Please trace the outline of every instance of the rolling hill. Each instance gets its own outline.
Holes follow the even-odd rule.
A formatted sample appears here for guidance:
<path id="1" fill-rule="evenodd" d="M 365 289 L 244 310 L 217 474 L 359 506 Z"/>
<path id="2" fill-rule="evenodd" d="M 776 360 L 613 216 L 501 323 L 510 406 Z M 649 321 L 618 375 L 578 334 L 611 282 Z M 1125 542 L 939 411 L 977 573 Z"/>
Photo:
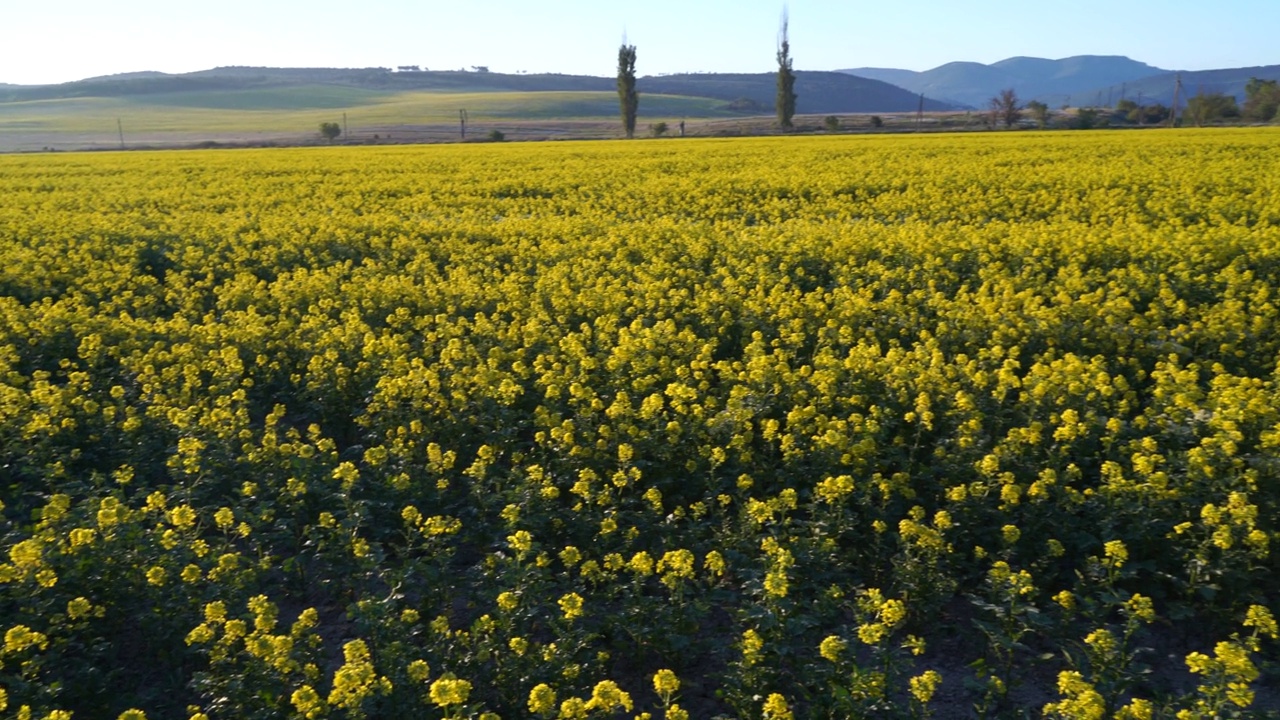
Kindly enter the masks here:
<path id="1" fill-rule="evenodd" d="M 251 95 L 268 110 L 271 106 L 338 108 L 345 102 L 412 91 L 451 92 L 613 92 L 615 78 L 549 74 L 534 75 L 452 71 L 394 72 L 380 68 L 354 69 L 229 67 L 176 75 L 146 72 L 95 78 L 55 85 L 27 86 L 0 86 L 0 103 L 94 97 L 101 98 L 163 96 L 191 98 L 203 107 L 235 107 L 239 98 Z M 804 113 L 914 112 L 918 105 L 918 95 L 878 80 L 850 76 L 844 72 L 797 72 L 798 111 Z M 691 74 L 643 77 L 637 82 L 640 93 L 708 98 L 726 102 L 745 100 L 740 106 L 772 113 L 776 77 L 771 73 L 754 74 Z M 950 108 L 947 103 L 926 100 L 926 109 L 939 110 Z M 266 100 L 278 95 L 279 101 Z"/>
<path id="2" fill-rule="evenodd" d="M 315 141 L 318 123 L 343 120 L 348 140 L 416 142 L 459 139 L 460 110 L 465 110 L 475 132 L 468 140 L 496 130 L 517 138 L 616 136 L 618 107 L 615 78 L 550 74 L 536 75 L 454 71 L 391 71 L 380 68 L 349 69 L 228 67 L 183 74 L 144 72 L 98 77 L 57 85 L 0 87 L 0 151 L 43 149 L 192 144 L 207 142 L 296 144 Z M 640 77 L 640 126 L 691 120 L 694 134 L 744 132 L 739 122 L 772 114 L 777 79 L 774 74 L 693 74 Z M 914 113 L 920 96 L 889 84 L 838 72 L 797 72 L 798 111 L 802 114 Z M 952 106 L 925 99 L 925 110 L 945 110 Z"/>
<path id="3" fill-rule="evenodd" d="M 459 139 L 460 111 L 465 110 L 477 138 L 496 130 L 515 138 L 614 137 L 617 132 L 616 78 L 550 74 L 537 75 L 455 71 L 392 71 L 382 68 L 355 69 L 227 67 L 182 74 L 143 72 L 99 77 L 55 85 L 0 86 L 0 151 L 212 143 L 315 143 L 318 123 L 343 120 L 348 140 L 417 142 Z M 640 77 L 640 126 L 689 120 L 694 134 L 742 132 L 741 121 L 772 115 L 777 80 L 774 74 L 694 74 Z M 913 113 L 920 104 L 919 95 L 883 82 L 838 72 L 797 72 L 798 113 L 805 114 Z M 925 110 L 949 110 L 949 104 L 925 99 Z"/>

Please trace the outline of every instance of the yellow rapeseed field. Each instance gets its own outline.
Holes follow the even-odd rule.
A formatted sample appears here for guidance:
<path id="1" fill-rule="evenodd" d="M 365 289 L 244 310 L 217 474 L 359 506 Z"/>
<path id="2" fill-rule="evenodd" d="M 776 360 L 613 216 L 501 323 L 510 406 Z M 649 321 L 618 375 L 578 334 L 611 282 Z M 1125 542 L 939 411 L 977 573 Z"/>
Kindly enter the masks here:
<path id="1" fill-rule="evenodd" d="M 0 712 L 23 718 L 661 718 L 1043 717 L 1089 719 L 1246 717 L 1277 707 L 1277 522 L 1280 512 L 1280 133 L 1278 129 L 845 137 L 0 156 Z"/>

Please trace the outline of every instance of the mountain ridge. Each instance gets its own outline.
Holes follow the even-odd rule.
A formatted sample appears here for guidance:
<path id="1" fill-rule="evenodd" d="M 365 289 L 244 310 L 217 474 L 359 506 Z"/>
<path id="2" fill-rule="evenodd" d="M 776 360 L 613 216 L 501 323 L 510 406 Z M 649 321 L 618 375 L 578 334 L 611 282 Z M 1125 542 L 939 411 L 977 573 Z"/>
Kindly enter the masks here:
<path id="1" fill-rule="evenodd" d="M 1108 55 L 1079 55 L 1055 60 L 1025 56 L 1015 56 L 990 64 L 967 61 L 950 62 L 925 71 L 915 71 L 892 68 L 853 68 L 837 70 L 856 76 L 889 82 L 912 92 L 941 100 L 971 107 L 981 108 L 1002 89 L 1013 87 L 1024 100 L 1037 99 L 1091 92 L 1099 88 L 1171 72 L 1124 56 Z"/>

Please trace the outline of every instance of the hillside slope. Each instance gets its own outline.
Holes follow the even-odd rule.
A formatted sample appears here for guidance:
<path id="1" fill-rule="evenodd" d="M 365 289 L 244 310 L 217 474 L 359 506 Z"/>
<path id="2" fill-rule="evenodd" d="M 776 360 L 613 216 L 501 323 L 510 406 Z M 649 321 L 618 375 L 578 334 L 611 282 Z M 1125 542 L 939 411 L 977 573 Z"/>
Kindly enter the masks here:
<path id="1" fill-rule="evenodd" d="M 1172 105 L 1174 90 L 1180 75 L 1182 86 L 1180 103 L 1200 92 L 1211 93 L 1222 93 L 1236 97 L 1242 103 L 1245 98 L 1245 87 L 1250 78 L 1256 77 L 1267 80 L 1280 80 L 1280 65 L 1250 67 L 1176 73 L 1168 72 L 1149 76 L 1119 85 L 1098 86 L 1082 93 L 1075 93 L 1062 101 L 1075 106 L 1104 105 L 1117 103 L 1122 97 L 1134 100 L 1143 104 L 1156 103 Z"/>
<path id="2" fill-rule="evenodd" d="M 229 67 L 176 75 L 141 73 L 96 78 L 55 85 L 0 87 L 0 103 L 94 97 L 106 98 L 163 95 L 198 98 L 200 102 L 221 106 L 218 95 L 250 92 L 259 97 L 278 95 L 287 99 L 276 102 L 287 107 L 341 108 L 344 95 L 360 95 L 363 101 L 369 91 L 390 95 L 412 91 L 457 92 L 611 92 L 615 87 L 615 78 L 550 74 L 535 75 L 450 71 L 393 72 L 380 68 L 355 69 Z M 881 81 L 834 72 L 802 72 L 797 73 L 798 112 L 808 113 L 904 112 L 917 109 L 918 95 Z M 772 113 L 776 77 L 771 73 L 753 74 L 694 74 L 642 77 L 637 84 L 641 93 L 709 98 L 727 102 L 743 99 L 751 102 L 741 104 L 747 111 Z M 926 110 L 949 109 L 946 103 L 926 100 Z M 307 97 L 317 98 L 310 106 Z"/>

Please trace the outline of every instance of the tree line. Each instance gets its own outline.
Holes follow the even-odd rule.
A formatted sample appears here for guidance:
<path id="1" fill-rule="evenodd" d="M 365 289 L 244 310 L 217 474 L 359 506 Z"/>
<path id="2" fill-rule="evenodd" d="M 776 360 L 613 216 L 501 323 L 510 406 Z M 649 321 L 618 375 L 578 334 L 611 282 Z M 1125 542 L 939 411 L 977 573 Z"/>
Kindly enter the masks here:
<path id="1" fill-rule="evenodd" d="M 1280 119 L 1280 82 L 1252 77 L 1246 85 L 1244 105 L 1240 105 L 1234 96 L 1220 92 L 1199 91 L 1187 101 L 1179 116 L 1177 107 L 1171 108 L 1159 103 L 1142 104 L 1124 97 L 1112 108 L 1078 108 L 1072 120 L 1072 127 L 1087 129 L 1115 124 L 1151 125 L 1191 123 L 1198 127 L 1232 121 L 1269 122 Z M 1003 126 L 1011 128 L 1028 116 L 1039 128 L 1049 127 L 1051 114 L 1048 105 L 1036 99 L 1021 105 L 1014 89 L 1010 88 L 1001 91 L 990 99 L 983 120 L 989 127 Z"/>
<path id="2" fill-rule="evenodd" d="M 793 60 L 790 53 L 789 34 L 789 14 L 784 8 L 778 39 L 776 55 L 777 65 L 777 82 L 776 109 L 778 126 L 784 129 L 792 128 L 798 96 L 794 90 L 796 78 L 793 68 Z M 618 52 L 617 88 L 623 128 L 627 138 L 633 138 L 638 110 L 639 98 L 636 88 L 636 46 L 627 44 L 625 36 Z M 655 125 L 655 135 L 666 131 L 665 123 L 659 123 L 663 129 L 660 133 Z M 683 133 L 683 122 L 680 129 Z"/>

